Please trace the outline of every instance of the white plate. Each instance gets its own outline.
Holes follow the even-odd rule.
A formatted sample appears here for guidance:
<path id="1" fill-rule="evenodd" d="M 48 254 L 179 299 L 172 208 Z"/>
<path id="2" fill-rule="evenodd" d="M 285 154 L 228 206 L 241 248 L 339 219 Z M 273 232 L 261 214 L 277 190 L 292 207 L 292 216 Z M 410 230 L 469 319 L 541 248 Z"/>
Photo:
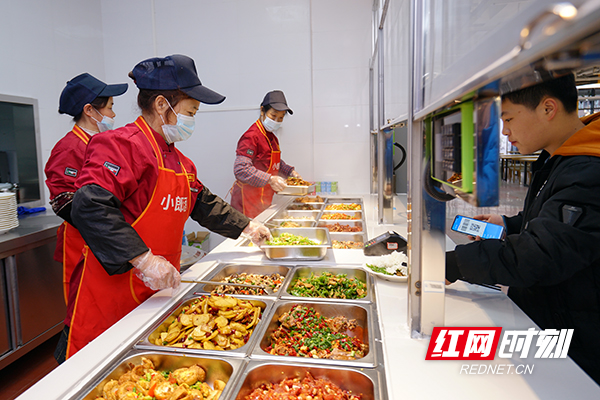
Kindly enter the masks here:
<path id="1" fill-rule="evenodd" d="M 386 275 L 378 272 L 373 271 L 372 269 L 365 264 L 363 268 L 374 275 L 385 280 L 393 282 L 407 282 L 408 278 L 407 276 Z"/>

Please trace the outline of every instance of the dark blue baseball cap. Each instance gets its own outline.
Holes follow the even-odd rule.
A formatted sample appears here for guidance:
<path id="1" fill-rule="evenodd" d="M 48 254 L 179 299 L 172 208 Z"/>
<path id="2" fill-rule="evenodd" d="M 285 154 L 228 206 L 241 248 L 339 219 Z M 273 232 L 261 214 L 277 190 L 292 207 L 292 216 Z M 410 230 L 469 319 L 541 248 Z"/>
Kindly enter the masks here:
<path id="1" fill-rule="evenodd" d="M 60 96 L 59 105 L 59 113 L 63 114 L 67 114 L 75 117 L 81 113 L 85 105 L 92 102 L 98 97 L 112 97 L 122 95 L 127 91 L 128 87 L 127 83 L 109 85 L 99 80 L 88 73 L 83 73 L 68 81 Z"/>
<path id="2" fill-rule="evenodd" d="M 136 85 L 139 89 L 154 90 L 180 90 L 194 99 L 206 104 L 218 104 L 226 100 L 224 96 L 202 85 L 199 79 L 195 65 L 194 60 L 184 55 L 177 54 L 161 58 L 156 57 L 142 61 L 135 66 L 132 72 L 133 78 Z"/>

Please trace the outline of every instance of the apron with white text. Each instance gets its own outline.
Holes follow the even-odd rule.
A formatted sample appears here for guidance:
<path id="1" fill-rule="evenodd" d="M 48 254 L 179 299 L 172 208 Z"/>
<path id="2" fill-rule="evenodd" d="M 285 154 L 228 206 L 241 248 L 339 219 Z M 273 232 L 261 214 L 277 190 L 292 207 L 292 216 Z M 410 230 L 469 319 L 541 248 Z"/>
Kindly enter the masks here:
<path id="1" fill-rule="evenodd" d="M 156 292 L 146 286 L 135 274 L 136 268 L 126 273 L 109 276 L 87 246 L 84 249 L 85 260 L 70 327 L 67 359 L 123 317 Z M 165 168 L 161 152 L 151 130 L 143 118 L 139 117 L 136 124 L 146 136 L 153 148 L 158 162 L 158 176 L 155 188 L 148 205 L 132 225 L 153 254 L 163 256 L 179 271 L 181 247 L 184 225 L 191 211 L 191 194 L 188 176 L 182 162 L 182 173 L 177 173 L 170 169 Z M 183 156 L 175 148 L 181 161 Z"/>

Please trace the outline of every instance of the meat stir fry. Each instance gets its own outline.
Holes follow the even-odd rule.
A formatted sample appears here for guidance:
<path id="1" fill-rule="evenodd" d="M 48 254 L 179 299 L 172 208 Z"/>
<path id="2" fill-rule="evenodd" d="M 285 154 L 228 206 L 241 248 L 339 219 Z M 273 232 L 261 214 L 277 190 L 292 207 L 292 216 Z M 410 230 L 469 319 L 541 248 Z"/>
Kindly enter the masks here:
<path id="1" fill-rule="evenodd" d="M 288 210 L 316 210 L 320 208 L 313 205 L 304 203 L 302 204 L 293 204 L 287 207 Z"/>
<path id="2" fill-rule="evenodd" d="M 102 397 L 99 397 L 95 400 L 121 400 L 144 399 L 169 400 L 173 399 L 206 400 L 217 400 L 227 384 L 223 381 L 215 380 L 213 390 L 205 381 L 206 373 L 201 366 L 195 365 L 185 368 L 180 368 L 173 371 L 157 371 L 152 361 L 142 356 L 142 365 L 129 364 L 131 369 L 116 380 L 111 380 L 104 385 Z"/>
<path id="3" fill-rule="evenodd" d="M 324 199 L 320 196 L 316 195 L 318 196 L 313 197 L 307 196 L 297 197 L 294 201 L 294 202 L 305 203 L 323 203 L 324 201 Z"/>
<path id="4" fill-rule="evenodd" d="M 303 379 L 297 377 L 291 378 L 287 378 L 278 383 L 271 383 L 263 384 L 254 390 L 243 399 L 246 400 L 272 400 L 295 399 L 316 399 L 339 400 L 362 400 L 362 394 L 354 394 L 350 391 L 344 390 L 328 380 L 321 378 L 314 378 L 308 371 L 306 375 Z"/>
<path id="5" fill-rule="evenodd" d="M 299 178 L 292 177 L 288 177 L 286 181 L 286 184 L 289 186 L 309 186 L 312 184 L 311 183 Z"/>
<path id="6" fill-rule="evenodd" d="M 326 225 L 325 227 L 331 232 L 361 232 L 362 228 L 359 226 L 357 226 L 343 225 L 339 223 L 336 223 L 332 225 Z"/>
<path id="7" fill-rule="evenodd" d="M 332 243 L 332 248 L 335 249 L 361 249 L 364 247 L 364 243 L 359 241 L 343 241 L 333 240 Z"/>
<path id="8" fill-rule="evenodd" d="M 277 273 L 269 275 L 245 273 L 233 274 L 222 279 L 221 282 L 226 283 L 242 283 L 267 287 L 273 288 L 273 292 L 277 292 L 281 287 L 284 277 Z M 257 295 L 267 295 L 265 290 L 257 288 L 220 285 L 212 293 L 225 294 L 234 294 Z"/>
<path id="9" fill-rule="evenodd" d="M 289 312 L 283 314 L 279 319 L 280 326 L 270 335 L 270 344 L 266 349 L 270 354 L 328 359 L 351 360 L 364 357 L 369 347 L 357 337 L 353 337 L 345 333 L 354 331 L 357 327 L 356 320 L 349 320 L 342 316 L 331 318 L 324 317 L 313 308 L 296 304 Z"/>

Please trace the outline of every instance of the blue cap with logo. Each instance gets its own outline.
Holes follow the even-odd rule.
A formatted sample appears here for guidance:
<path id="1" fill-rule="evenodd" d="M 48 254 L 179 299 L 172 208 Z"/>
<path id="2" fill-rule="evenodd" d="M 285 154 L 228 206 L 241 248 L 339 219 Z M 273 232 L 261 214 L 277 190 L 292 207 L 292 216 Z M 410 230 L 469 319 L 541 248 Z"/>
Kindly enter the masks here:
<path id="1" fill-rule="evenodd" d="M 109 85 L 101 81 L 88 73 L 83 73 L 68 81 L 60 96 L 59 105 L 59 113 L 63 114 L 67 114 L 75 117 L 81 113 L 85 105 L 92 102 L 98 97 L 112 97 L 122 95 L 127 91 L 128 87 L 127 83 Z"/>
<path id="2" fill-rule="evenodd" d="M 162 58 L 156 57 L 142 61 L 135 66 L 132 72 L 133 78 L 136 85 L 139 89 L 154 90 L 180 90 L 194 99 L 206 104 L 218 104 L 226 100 L 224 96 L 202 85 L 197 73 L 193 58 L 183 55 L 176 54 Z"/>

